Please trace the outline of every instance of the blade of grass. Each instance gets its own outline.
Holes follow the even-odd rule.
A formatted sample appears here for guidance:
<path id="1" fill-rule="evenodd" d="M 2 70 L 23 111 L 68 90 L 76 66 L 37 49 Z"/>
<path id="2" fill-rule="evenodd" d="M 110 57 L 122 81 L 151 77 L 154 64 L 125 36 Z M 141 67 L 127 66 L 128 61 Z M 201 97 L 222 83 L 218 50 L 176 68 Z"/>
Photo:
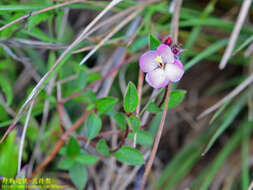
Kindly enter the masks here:
<path id="1" fill-rule="evenodd" d="M 223 117 L 222 120 L 223 122 L 218 128 L 215 132 L 214 134 L 208 143 L 202 155 L 205 155 L 206 153 L 212 146 L 217 139 L 230 125 L 243 108 L 247 102 L 248 100 L 248 91 L 245 91 L 233 105 L 225 112 Z"/>
<path id="2" fill-rule="evenodd" d="M 226 145 L 222 150 L 216 157 L 214 161 L 212 163 L 207 169 L 206 175 L 203 181 L 202 180 L 202 185 L 197 188 L 200 190 L 207 190 L 212 182 L 214 178 L 224 162 L 225 162 L 228 157 L 232 152 L 238 145 L 240 142 L 241 138 L 244 138 L 242 131 L 244 127 L 249 127 L 251 133 L 252 128 L 253 127 L 251 127 L 253 123 L 248 121 L 247 116 L 246 116 L 239 128 L 238 128 L 234 134 L 230 139 Z"/>
<path id="3" fill-rule="evenodd" d="M 253 41 L 253 35 L 251 36 L 244 41 L 233 53 L 232 55 L 235 55 L 236 54 L 248 45 Z"/>
<path id="4" fill-rule="evenodd" d="M 229 59 L 230 58 L 235 45 L 238 37 L 240 33 L 242 27 L 248 13 L 249 9 L 251 5 L 252 0 L 244 0 L 241 7 L 238 17 L 230 37 L 229 39 L 229 43 L 228 44 L 221 60 L 219 66 L 220 69 L 224 69 Z"/>
<path id="5" fill-rule="evenodd" d="M 192 30 L 187 41 L 185 45 L 185 49 L 189 49 L 192 48 L 195 42 L 198 37 L 202 27 L 200 26 L 195 26 Z M 200 19 L 204 20 L 213 12 L 215 4 L 216 4 L 217 0 L 212 0 L 206 7 L 203 11 L 200 17 Z"/>
<path id="6" fill-rule="evenodd" d="M 221 114 L 227 107 L 231 101 L 230 99 L 225 103 L 224 104 L 224 105 L 219 108 L 215 113 L 211 119 L 209 123 L 210 124 L 212 124 Z"/>
<path id="7" fill-rule="evenodd" d="M 33 106 L 34 102 L 34 100 L 32 100 L 32 101 L 29 108 L 26 119 L 22 134 L 22 135 L 20 143 L 19 151 L 18 160 L 18 164 L 17 175 L 19 175 L 21 170 L 22 159 L 22 155 L 24 146 L 25 138 L 29 122 Z"/>
<path id="8" fill-rule="evenodd" d="M 185 64 L 184 68 L 186 69 L 184 70 L 188 70 L 189 69 L 202 60 L 211 55 L 215 53 L 222 48 L 228 43 L 228 39 L 223 39 L 225 40 L 220 40 L 217 42 L 216 42 L 210 46 L 198 55 Z"/>
<path id="9" fill-rule="evenodd" d="M 197 161 L 200 156 L 201 152 L 200 149 L 195 149 L 186 157 L 184 159 L 181 163 L 180 165 L 175 172 L 174 175 L 169 178 L 167 178 L 166 182 L 161 189 L 165 189 L 167 190 L 171 189 L 171 190 L 175 189 L 175 187 L 185 176 L 192 168 Z"/>
<path id="10" fill-rule="evenodd" d="M 205 93 L 206 96 L 215 95 L 213 94 L 220 93 L 222 91 L 226 90 L 230 88 L 233 88 L 237 86 L 245 80 L 247 78 L 244 76 L 237 76 L 232 78 L 231 77 L 228 81 L 224 81 L 223 83 L 215 85 L 213 88 L 208 89 Z"/>
<path id="11" fill-rule="evenodd" d="M 243 126 L 239 126 L 243 128 L 243 137 L 241 141 L 241 146 L 242 146 L 241 150 L 242 158 L 242 176 L 241 174 L 242 182 L 242 190 L 247 190 L 249 186 L 250 182 L 249 169 L 249 160 L 248 160 L 250 157 L 249 152 L 250 134 L 252 126 L 250 125 L 246 125 L 246 124 Z"/>
<path id="12" fill-rule="evenodd" d="M 206 141 L 208 136 L 208 132 L 205 133 L 193 140 L 190 144 L 186 144 L 186 145 L 172 160 L 166 167 L 163 171 L 157 182 L 155 186 L 155 189 L 161 189 L 166 183 L 170 183 L 169 181 L 172 180 L 176 182 L 185 175 L 185 174 L 181 168 L 186 168 L 189 170 L 197 160 L 198 157 L 195 157 L 198 155 L 200 158 L 202 146 Z M 186 166 L 184 165 L 186 158 L 189 158 L 192 157 L 192 159 L 190 163 L 186 163 Z M 175 173 L 179 170 L 184 174 L 176 175 L 175 177 Z"/>

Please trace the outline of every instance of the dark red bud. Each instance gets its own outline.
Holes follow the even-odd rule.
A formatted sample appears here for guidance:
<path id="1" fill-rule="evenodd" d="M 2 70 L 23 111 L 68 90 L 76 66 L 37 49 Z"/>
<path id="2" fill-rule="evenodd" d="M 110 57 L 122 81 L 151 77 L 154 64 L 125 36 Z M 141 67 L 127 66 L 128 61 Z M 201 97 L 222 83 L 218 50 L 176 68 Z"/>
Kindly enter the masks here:
<path id="1" fill-rule="evenodd" d="M 174 48 L 176 49 L 174 49 L 171 51 L 175 54 L 178 54 L 179 50 L 178 52 L 178 49 Z"/>
<path id="2" fill-rule="evenodd" d="M 167 37 L 164 42 L 166 45 L 171 46 L 172 44 L 172 38 L 171 37 Z"/>

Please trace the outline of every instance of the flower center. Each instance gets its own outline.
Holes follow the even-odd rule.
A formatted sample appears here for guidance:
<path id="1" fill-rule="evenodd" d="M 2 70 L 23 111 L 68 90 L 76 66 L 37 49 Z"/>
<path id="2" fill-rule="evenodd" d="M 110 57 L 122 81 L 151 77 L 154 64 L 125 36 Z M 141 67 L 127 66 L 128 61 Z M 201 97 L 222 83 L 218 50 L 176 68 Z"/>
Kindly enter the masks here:
<path id="1" fill-rule="evenodd" d="M 164 64 L 161 56 L 157 56 L 155 60 L 159 63 L 159 67 L 163 69 L 165 68 L 165 62 Z"/>
<path id="2" fill-rule="evenodd" d="M 159 63 L 163 63 L 162 58 L 161 56 L 157 56 L 155 60 Z"/>

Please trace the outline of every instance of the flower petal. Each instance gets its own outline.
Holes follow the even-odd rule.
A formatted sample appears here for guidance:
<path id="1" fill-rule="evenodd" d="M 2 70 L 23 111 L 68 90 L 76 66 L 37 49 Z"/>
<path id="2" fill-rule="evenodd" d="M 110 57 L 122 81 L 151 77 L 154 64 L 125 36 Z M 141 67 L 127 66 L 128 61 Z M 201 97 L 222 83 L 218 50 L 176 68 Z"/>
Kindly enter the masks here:
<path id="1" fill-rule="evenodd" d="M 166 75 L 169 80 L 173 82 L 178 82 L 180 80 L 184 73 L 184 71 L 179 65 L 175 64 L 166 64 L 165 69 Z"/>
<path id="2" fill-rule="evenodd" d="M 169 81 L 164 70 L 160 69 L 156 69 L 152 71 L 147 73 L 146 78 L 145 78 L 149 85 L 156 89 L 161 88 L 167 85 Z"/>
<path id="3" fill-rule="evenodd" d="M 175 59 L 174 64 L 175 64 L 181 68 L 183 71 L 184 69 L 183 64 L 180 62 L 182 61 L 176 60 Z"/>
<path id="4" fill-rule="evenodd" d="M 169 63 L 173 63 L 174 61 L 174 56 L 172 52 L 170 47 L 164 44 L 160 44 L 162 45 L 158 46 L 157 50 L 158 54 L 162 57 L 163 61 L 168 64 Z"/>
<path id="5" fill-rule="evenodd" d="M 143 72 L 148 72 L 154 70 L 156 67 L 157 69 L 158 64 L 156 60 L 156 59 L 158 55 L 157 51 L 149 51 L 145 53 L 140 57 L 139 62 L 140 68 L 141 68 Z"/>

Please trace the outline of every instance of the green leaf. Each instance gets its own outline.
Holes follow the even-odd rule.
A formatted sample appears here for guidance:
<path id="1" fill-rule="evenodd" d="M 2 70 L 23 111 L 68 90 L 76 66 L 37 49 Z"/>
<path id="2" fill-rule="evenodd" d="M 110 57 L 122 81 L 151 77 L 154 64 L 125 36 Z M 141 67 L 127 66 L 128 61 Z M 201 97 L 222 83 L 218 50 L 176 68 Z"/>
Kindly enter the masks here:
<path id="1" fill-rule="evenodd" d="M 242 165 L 242 172 L 241 177 L 242 185 L 242 189 L 248 189 L 248 188 L 250 184 L 250 173 L 248 165 L 248 161 L 250 154 L 249 154 L 251 131 L 252 126 L 250 125 L 245 124 L 248 123 L 248 116 L 246 116 L 246 121 L 244 125 L 240 125 L 240 127 L 243 127 L 242 131 L 242 135 L 243 137 L 241 140 L 241 147 Z"/>
<path id="2" fill-rule="evenodd" d="M 146 110 L 149 112 L 154 113 L 158 113 L 162 111 L 162 109 L 157 106 L 154 102 L 150 102 L 149 105 L 148 105 Z"/>
<path id="3" fill-rule="evenodd" d="M 110 156 L 110 153 L 109 148 L 105 140 L 104 139 L 100 139 L 96 146 L 96 148 L 99 153 L 104 156 Z"/>
<path id="4" fill-rule="evenodd" d="M 15 131 L 14 129 L 7 137 L 3 143 L 1 144 L 0 145 L 0 169 L 0 176 L 3 176 L 7 178 L 12 178 L 16 176 L 18 164 L 18 153 L 19 147 L 15 141 L 17 133 L 16 129 Z M 10 164 L 5 164 L 7 163 L 12 163 Z"/>
<path id="5" fill-rule="evenodd" d="M 99 113 L 103 114 L 111 110 L 117 102 L 118 100 L 116 98 L 112 97 L 103 97 L 105 98 L 101 98 L 97 100 L 95 104 L 96 104 L 96 108 L 97 108 Z"/>
<path id="6" fill-rule="evenodd" d="M 0 86 L 5 95 L 7 99 L 7 103 L 8 107 L 12 102 L 13 96 L 12 88 L 10 84 L 5 78 L 3 75 L 0 75 Z"/>
<path id="7" fill-rule="evenodd" d="M 66 147 L 62 147 L 59 151 L 59 154 L 62 155 L 66 155 L 67 153 L 67 148 Z"/>
<path id="8" fill-rule="evenodd" d="M 74 159 L 81 164 L 87 165 L 91 165 L 97 162 L 99 159 L 95 156 L 88 154 L 81 154 L 79 155 Z"/>
<path id="9" fill-rule="evenodd" d="M 73 137 L 71 136 L 68 143 L 67 148 L 67 155 L 71 156 L 75 156 L 79 154 L 80 152 L 80 145 L 79 145 L 77 140 Z"/>
<path id="10" fill-rule="evenodd" d="M 154 137 L 155 137 L 158 129 L 161 122 L 162 114 L 162 112 L 158 113 L 157 113 L 154 118 L 153 118 L 151 122 L 148 126 L 147 128 L 149 133 L 150 134 Z"/>
<path id="11" fill-rule="evenodd" d="M 138 150 L 131 147 L 125 146 L 124 146 L 121 148 L 116 152 L 114 154 L 115 157 L 118 161 L 126 163 L 130 165 L 140 165 L 144 163 L 144 160 L 141 154 Z"/>
<path id="12" fill-rule="evenodd" d="M 50 19 L 49 17 L 52 17 L 52 14 L 50 12 L 47 12 L 43 13 L 31 16 L 30 18 L 29 16 L 28 23 L 28 30 L 29 30 L 37 25 L 41 22 L 46 21 Z"/>
<path id="13" fill-rule="evenodd" d="M 125 116 L 123 113 L 116 113 L 113 118 L 115 122 L 120 129 L 124 131 L 126 127 L 126 123 Z"/>
<path id="14" fill-rule="evenodd" d="M 86 108 L 87 111 L 92 110 L 95 106 L 95 104 L 89 104 Z"/>
<path id="15" fill-rule="evenodd" d="M 30 31 L 24 30 L 22 30 L 22 32 L 31 36 L 37 39 L 40 39 L 41 41 L 48 42 L 57 42 L 57 40 L 53 38 L 48 36 L 44 31 L 37 27 L 34 27 L 36 28 L 32 28 Z"/>
<path id="16" fill-rule="evenodd" d="M 101 75 L 97 73 L 90 73 L 87 77 L 87 82 L 91 83 L 101 78 Z"/>
<path id="17" fill-rule="evenodd" d="M 71 88 L 76 90 L 77 91 L 82 90 L 84 87 L 85 89 L 85 87 L 87 83 L 87 77 L 86 70 L 82 67 L 78 69 L 80 70 L 78 71 L 79 73 L 77 78 L 72 85 L 72 87 Z"/>
<path id="18" fill-rule="evenodd" d="M 149 42 L 150 50 L 156 50 L 157 48 L 161 43 L 158 39 L 156 39 L 151 33 L 149 37 Z"/>
<path id="19" fill-rule="evenodd" d="M 185 70 L 185 71 L 189 69 L 202 60 L 213 54 L 214 54 L 219 50 L 225 46 L 227 45 L 228 41 L 228 39 L 223 39 L 225 40 L 220 40 L 214 43 L 207 48 L 203 51 L 198 54 L 198 55 L 193 58 L 184 66 Z"/>
<path id="20" fill-rule="evenodd" d="M 186 91 L 184 90 L 173 90 L 170 95 L 170 98 L 168 106 L 169 109 L 174 107 L 180 103 L 183 99 L 186 93 Z"/>
<path id="21" fill-rule="evenodd" d="M 1 105 L 0 106 L 0 121 L 7 121 L 9 118 L 8 114 L 5 108 Z"/>
<path id="22" fill-rule="evenodd" d="M 75 185 L 79 190 L 82 190 L 85 186 L 87 182 L 87 172 L 86 170 L 81 164 L 77 163 L 69 170 L 69 172 L 71 179 Z"/>
<path id="23" fill-rule="evenodd" d="M 60 162 L 58 166 L 60 169 L 66 170 L 72 168 L 75 162 L 74 161 L 71 157 L 67 157 L 62 160 Z"/>
<path id="24" fill-rule="evenodd" d="M 135 132 L 137 132 L 140 128 L 140 121 L 136 116 L 132 116 L 128 118 L 128 123 L 131 129 Z"/>
<path id="25" fill-rule="evenodd" d="M 141 145 L 147 146 L 151 146 L 153 142 L 153 138 L 148 132 L 141 130 L 143 131 L 139 131 L 135 134 L 137 135 L 136 138 L 136 142 Z M 136 133 L 129 133 L 128 136 L 129 139 L 134 140 L 134 134 Z"/>
<path id="26" fill-rule="evenodd" d="M 93 113 L 91 113 L 87 119 L 86 124 L 86 125 L 87 138 L 90 140 L 97 136 L 97 135 L 100 131 L 102 126 L 102 123 L 100 117 L 97 116 Z"/>
<path id="27" fill-rule="evenodd" d="M 123 106 L 126 113 L 132 113 L 136 108 L 138 104 L 138 97 L 137 90 L 135 86 L 132 82 L 129 82 L 128 85 L 125 96 L 123 102 Z"/>

